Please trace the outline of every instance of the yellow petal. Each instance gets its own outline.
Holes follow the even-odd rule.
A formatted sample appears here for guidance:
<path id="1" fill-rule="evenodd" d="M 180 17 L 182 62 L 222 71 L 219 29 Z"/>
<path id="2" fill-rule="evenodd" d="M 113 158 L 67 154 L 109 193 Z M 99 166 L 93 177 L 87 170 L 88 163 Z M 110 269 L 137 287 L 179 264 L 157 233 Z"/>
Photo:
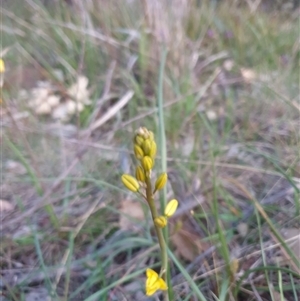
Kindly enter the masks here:
<path id="1" fill-rule="evenodd" d="M 147 269 L 146 272 L 146 274 L 147 278 L 145 288 L 147 297 L 153 295 L 158 289 L 165 290 L 167 289 L 167 286 L 164 280 L 161 278 L 159 276 L 155 271 L 151 269 Z"/>
<path id="2" fill-rule="evenodd" d="M 172 199 L 167 205 L 164 211 L 164 213 L 166 217 L 170 217 L 174 214 L 176 210 L 178 205 L 178 201 L 176 199 Z"/>
<path id="3" fill-rule="evenodd" d="M 148 268 L 146 271 L 146 274 L 147 278 L 155 277 L 158 278 L 159 277 L 157 273 L 153 270 Z"/>
<path id="4" fill-rule="evenodd" d="M 146 295 L 149 296 L 153 295 L 159 288 L 158 287 L 158 286 L 147 287 L 146 285 Z"/>
<path id="5" fill-rule="evenodd" d="M 159 287 L 159 289 L 162 290 L 167 290 L 168 289 L 167 285 L 163 279 L 161 278 L 160 277 L 158 281 Z"/>
<path id="6" fill-rule="evenodd" d="M 159 283 L 158 281 L 159 277 L 157 273 L 153 270 L 152 269 L 148 269 L 147 268 L 146 273 L 147 278 L 145 288 L 146 286 L 146 295 L 150 296 L 151 295 L 155 293 L 159 288 Z"/>

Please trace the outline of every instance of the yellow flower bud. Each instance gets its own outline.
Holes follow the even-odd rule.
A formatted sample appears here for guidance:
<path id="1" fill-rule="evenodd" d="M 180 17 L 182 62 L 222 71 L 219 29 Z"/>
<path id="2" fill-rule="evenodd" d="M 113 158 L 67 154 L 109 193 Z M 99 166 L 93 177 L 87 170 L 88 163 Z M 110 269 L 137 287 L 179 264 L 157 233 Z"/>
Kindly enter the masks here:
<path id="1" fill-rule="evenodd" d="M 136 179 L 141 182 L 145 182 L 145 174 L 143 168 L 141 166 L 137 166 L 136 169 Z"/>
<path id="2" fill-rule="evenodd" d="M 137 134 L 134 139 L 134 143 L 140 146 L 143 144 L 144 140 L 145 139 L 141 136 Z"/>
<path id="3" fill-rule="evenodd" d="M 136 135 L 143 137 L 143 139 L 150 139 L 151 141 L 154 140 L 154 135 L 152 131 L 150 131 L 145 127 L 141 127 L 136 131 Z"/>
<path id="4" fill-rule="evenodd" d="M 149 134 L 149 132 L 147 128 L 145 127 L 140 127 L 136 132 L 136 134 L 141 136 L 145 139 L 147 139 Z"/>
<path id="5" fill-rule="evenodd" d="M 5 71 L 5 64 L 3 60 L 3 59 L 0 58 L 0 73 L 4 73 Z"/>
<path id="6" fill-rule="evenodd" d="M 162 189 L 165 185 L 167 181 L 168 175 L 167 177 L 167 173 L 163 172 L 165 173 L 160 174 L 160 175 L 157 179 L 155 183 L 155 188 L 154 193 L 158 190 Z"/>
<path id="7" fill-rule="evenodd" d="M 164 216 L 160 216 L 154 219 L 154 221 L 155 225 L 160 228 L 164 228 L 167 224 L 167 218 Z"/>
<path id="8" fill-rule="evenodd" d="M 123 174 L 125 175 L 122 175 L 121 179 L 125 187 L 131 191 L 136 192 L 139 190 L 139 184 L 137 180 L 132 176 L 127 174 Z"/>
<path id="9" fill-rule="evenodd" d="M 142 159 L 140 158 L 144 157 L 144 153 L 142 149 L 138 144 L 134 144 L 134 152 L 137 159 Z"/>
<path id="10" fill-rule="evenodd" d="M 164 215 L 169 218 L 170 217 L 174 214 L 178 206 L 178 201 L 176 199 L 172 199 L 166 206 L 164 211 Z"/>
<path id="11" fill-rule="evenodd" d="M 149 140 L 154 141 L 154 135 L 152 131 L 149 131 L 149 138 L 147 139 L 151 139 Z"/>
<path id="12" fill-rule="evenodd" d="M 146 157 L 143 157 L 141 162 L 142 164 L 142 168 L 143 166 L 144 171 L 150 171 L 152 168 L 154 164 L 153 165 L 153 160 L 148 156 L 144 156 Z"/>
<path id="13" fill-rule="evenodd" d="M 156 156 L 157 149 L 157 145 L 156 145 L 155 141 L 151 141 L 151 144 L 149 154 L 150 157 L 153 158 Z"/>
<path id="14" fill-rule="evenodd" d="M 149 156 L 150 154 L 152 143 L 150 142 L 153 142 L 149 139 L 148 139 L 144 140 L 144 141 L 142 145 L 142 148 L 144 152 L 145 155 Z"/>

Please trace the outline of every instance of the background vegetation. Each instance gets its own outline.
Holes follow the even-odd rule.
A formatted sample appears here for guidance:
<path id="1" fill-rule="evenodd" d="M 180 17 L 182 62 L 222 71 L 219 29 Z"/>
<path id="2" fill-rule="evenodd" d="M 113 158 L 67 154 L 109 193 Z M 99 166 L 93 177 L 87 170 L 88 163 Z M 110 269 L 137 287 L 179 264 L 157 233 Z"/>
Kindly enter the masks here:
<path id="1" fill-rule="evenodd" d="M 175 196 L 180 202 L 178 213 L 171 221 L 170 258 L 174 300 L 299 300 L 300 218 L 299 110 L 299 12 L 296 1 L 206 1 L 186 0 L 166 1 L 129 0 L 43 1 L 3 1 L 1 12 L 1 54 L 7 69 L 2 75 L 1 124 L 1 300 L 159 300 L 160 294 L 148 299 L 143 292 L 146 266 L 158 267 L 158 250 L 144 205 L 134 194 L 128 194 L 121 184 L 120 174 L 134 170 L 131 151 L 133 133 L 139 126 L 146 126 L 159 137 L 165 129 L 167 144 L 167 161 L 170 181 L 168 196 Z M 162 161 L 157 159 L 155 172 L 160 172 Z M 163 113 L 164 123 L 158 119 L 158 112 Z M 159 110 L 158 99 L 164 105 Z M 162 63 L 165 54 L 167 63 Z"/>

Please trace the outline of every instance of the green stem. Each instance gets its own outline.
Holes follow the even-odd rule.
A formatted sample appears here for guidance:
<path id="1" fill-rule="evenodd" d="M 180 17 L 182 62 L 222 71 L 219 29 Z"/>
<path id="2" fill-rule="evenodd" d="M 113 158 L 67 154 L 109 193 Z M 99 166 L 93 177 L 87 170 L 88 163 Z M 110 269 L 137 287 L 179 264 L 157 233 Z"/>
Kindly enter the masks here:
<path id="1" fill-rule="evenodd" d="M 154 220 L 159 216 L 155 204 L 152 191 L 152 186 L 150 178 L 150 176 L 146 176 L 146 198 L 149 205 L 153 221 L 155 227 L 156 233 L 158 239 L 161 252 L 161 260 L 162 262 L 160 275 L 165 282 L 168 283 L 167 278 L 168 258 L 167 247 L 163 234 L 162 229 L 155 225 Z M 165 296 L 165 301 L 169 301 L 168 293 L 166 293 Z"/>

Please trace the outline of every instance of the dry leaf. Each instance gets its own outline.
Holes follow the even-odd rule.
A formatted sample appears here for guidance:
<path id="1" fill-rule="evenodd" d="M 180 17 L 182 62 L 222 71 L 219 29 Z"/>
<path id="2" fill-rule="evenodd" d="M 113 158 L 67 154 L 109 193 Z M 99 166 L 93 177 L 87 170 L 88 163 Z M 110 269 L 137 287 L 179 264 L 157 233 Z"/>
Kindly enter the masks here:
<path id="1" fill-rule="evenodd" d="M 288 240 L 287 243 L 291 249 L 298 260 L 298 270 L 297 270 L 294 272 L 300 273 L 300 229 L 294 228 L 286 228 L 281 230 L 282 236 L 286 239 L 284 240 Z M 288 260 L 284 258 L 280 263 L 284 265 L 288 263 Z"/>
<path id="2" fill-rule="evenodd" d="M 13 210 L 14 206 L 9 202 L 5 200 L 0 199 L 0 210 L 1 214 L 3 212 L 7 212 Z"/>
<path id="3" fill-rule="evenodd" d="M 179 230 L 173 235 L 172 235 L 171 239 L 174 245 L 178 254 L 185 259 L 191 261 L 193 261 L 195 257 L 200 254 L 200 252 L 197 246 L 197 239 L 198 238 L 193 235 L 186 233 L 185 231 Z"/>
<path id="4" fill-rule="evenodd" d="M 141 221 L 145 220 L 144 212 L 142 206 L 140 202 L 136 202 L 129 200 L 124 200 L 122 201 L 120 211 L 120 218 L 119 223 L 120 229 L 125 230 L 134 230 L 136 227 L 137 221 Z"/>
<path id="5" fill-rule="evenodd" d="M 198 255 L 209 248 L 209 244 L 207 242 L 203 242 L 199 234 L 192 231 L 192 228 L 190 224 L 189 225 L 189 220 L 184 220 L 186 221 L 183 221 L 182 227 L 178 230 L 171 236 L 171 240 L 174 245 L 176 249 L 176 252 L 185 259 L 189 261 L 193 261 Z"/>

